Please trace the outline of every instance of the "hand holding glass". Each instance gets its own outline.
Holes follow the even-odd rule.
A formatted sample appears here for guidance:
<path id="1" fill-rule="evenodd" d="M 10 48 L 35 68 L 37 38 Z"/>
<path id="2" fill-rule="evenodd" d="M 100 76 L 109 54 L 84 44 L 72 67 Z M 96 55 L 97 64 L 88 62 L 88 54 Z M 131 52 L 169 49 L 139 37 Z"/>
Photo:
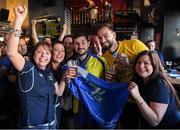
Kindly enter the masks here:
<path id="1" fill-rule="evenodd" d="M 110 83 L 115 81 L 115 74 L 113 66 L 110 66 L 109 72 L 108 70 L 105 74 L 105 77 L 106 81 L 110 82 Z"/>
<path id="2" fill-rule="evenodd" d="M 67 64 L 68 68 L 66 73 L 66 77 L 69 78 L 75 78 L 77 75 L 77 61 L 75 60 L 70 60 L 70 62 L 69 60 Z"/>

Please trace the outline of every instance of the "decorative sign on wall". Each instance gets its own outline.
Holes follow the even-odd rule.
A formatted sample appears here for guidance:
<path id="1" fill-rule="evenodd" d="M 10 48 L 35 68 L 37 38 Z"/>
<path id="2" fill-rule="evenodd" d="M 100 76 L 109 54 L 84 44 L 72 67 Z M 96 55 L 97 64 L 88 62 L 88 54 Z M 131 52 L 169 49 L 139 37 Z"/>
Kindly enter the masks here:
<path id="1" fill-rule="evenodd" d="M 139 18 L 138 13 L 135 11 L 130 11 L 126 12 L 122 11 L 117 11 L 115 12 L 114 13 L 114 28 L 117 33 L 118 40 L 119 39 L 123 40 L 125 39 L 129 39 L 132 35 L 136 34 L 137 30 L 137 25 Z"/>
<path id="2" fill-rule="evenodd" d="M 53 37 L 51 38 L 57 38 L 55 37 L 59 36 L 60 23 L 54 22 L 47 22 L 46 25 L 46 34 L 47 34 L 51 36 Z"/>
<path id="3" fill-rule="evenodd" d="M 53 39 L 59 37 L 60 30 L 60 26 L 61 18 L 59 17 L 54 17 L 50 19 L 47 17 L 45 21 L 43 17 L 42 21 L 43 20 L 42 22 L 38 22 L 37 27 L 37 34 L 40 36 L 50 35 Z M 39 20 L 41 20 L 40 18 Z"/>
<path id="4" fill-rule="evenodd" d="M 158 21 L 161 19 L 164 13 L 163 14 L 164 10 L 164 1 L 158 1 L 158 2 L 159 3 L 153 4 L 144 8 L 143 11 L 143 16 L 142 14 L 143 21 L 144 21 L 152 25 L 157 26 Z"/>

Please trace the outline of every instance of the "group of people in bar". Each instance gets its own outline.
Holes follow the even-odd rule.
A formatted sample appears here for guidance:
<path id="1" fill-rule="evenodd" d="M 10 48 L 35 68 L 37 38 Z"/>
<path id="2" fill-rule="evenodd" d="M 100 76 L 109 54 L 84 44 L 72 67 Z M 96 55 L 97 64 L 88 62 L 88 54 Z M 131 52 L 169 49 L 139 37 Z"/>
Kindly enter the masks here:
<path id="1" fill-rule="evenodd" d="M 14 10 L 15 18 L 11 31 L 5 35 L 7 35 L 4 52 L 1 57 L 0 62 L 0 77 L 4 86 L 8 88 L 9 97 L 18 104 L 14 107 L 9 107 L 12 111 L 10 117 L 14 122 L 12 126 L 14 128 L 31 129 L 84 129 L 103 128 L 94 118 L 85 104 L 76 97 L 73 94 L 69 88 L 69 83 L 79 76 L 77 68 L 69 67 L 70 61 L 76 61 L 76 66 L 82 68 L 98 78 L 102 79 L 110 84 L 117 83 L 128 83 L 127 90 L 128 88 L 129 95 L 115 128 L 126 129 L 162 128 L 166 129 L 171 128 L 180 128 L 180 102 L 177 93 L 167 75 L 164 68 L 164 63 L 161 57 L 160 60 L 159 52 L 153 49 L 148 48 L 148 44 L 155 41 L 149 41 L 145 44 L 137 39 L 132 39 L 120 41 L 116 40 L 116 33 L 114 30 L 112 25 L 106 24 L 100 25 L 97 29 L 96 34 L 89 36 L 82 31 L 75 35 L 65 35 L 67 28 L 66 24 L 63 26 L 63 30 L 58 40 L 53 43 L 50 37 L 45 37 L 43 41 L 39 40 L 36 33 L 36 20 L 32 20 L 32 29 L 33 49 L 28 56 L 26 51 L 28 51 L 26 41 L 21 37 L 22 33 L 22 26 L 28 11 L 27 7 L 23 4 L 18 4 Z M 15 89 L 11 87 L 13 81 Z M 4 76 L 8 79 L 2 79 Z M 7 85 L 6 82 L 12 82 Z M 13 90 L 12 94 L 10 93 L 12 88 Z"/>

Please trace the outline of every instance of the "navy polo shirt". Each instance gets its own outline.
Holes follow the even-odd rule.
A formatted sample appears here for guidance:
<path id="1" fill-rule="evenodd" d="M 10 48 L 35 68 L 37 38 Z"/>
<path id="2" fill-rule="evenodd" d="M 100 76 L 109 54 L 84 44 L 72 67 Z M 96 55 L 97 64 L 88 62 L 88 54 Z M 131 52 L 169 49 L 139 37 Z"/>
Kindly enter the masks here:
<path id="1" fill-rule="evenodd" d="M 34 126 L 38 125 L 52 122 L 54 119 L 54 100 L 55 88 L 54 83 L 56 82 L 50 70 L 46 69 L 47 70 L 40 70 L 29 61 L 25 61 L 25 64 L 23 69 L 21 73 L 19 73 L 19 83 L 20 89 L 19 89 L 21 105 L 21 126 L 26 126 L 30 125 Z"/>
<path id="2" fill-rule="evenodd" d="M 4 66 L 8 69 L 10 69 L 12 67 L 12 63 L 10 61 L 9 57 L 5 56 L 1 58 L 0 61 L 0 66 Z"/>

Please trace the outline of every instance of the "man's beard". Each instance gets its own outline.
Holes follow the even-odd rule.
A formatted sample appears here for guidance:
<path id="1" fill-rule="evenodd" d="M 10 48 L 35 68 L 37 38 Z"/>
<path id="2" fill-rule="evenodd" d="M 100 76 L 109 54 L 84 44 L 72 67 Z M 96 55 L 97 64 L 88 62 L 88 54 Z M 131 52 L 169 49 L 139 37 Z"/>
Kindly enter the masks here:
<path id="1" fill-rule="evenodd" d="M 21 50 L 19 52 L 21 55 L 25 55 L 27 52 L 27 50 Z"/>
<path id="2" fill-rule="evenodd" d="M 78 53 L 79 56 L 82 56 L 86 55 L 87 51 L 82 52 L 84 53 Z"/>
<path id="3" fill-rule="evenodd" d="M 106 41 L 102 44 L 108 43 L 108 45 L 102 46 L 104 51 L 110 50 L 110 49 L 112 46 L 114 44 L 108 41 Z"/>

